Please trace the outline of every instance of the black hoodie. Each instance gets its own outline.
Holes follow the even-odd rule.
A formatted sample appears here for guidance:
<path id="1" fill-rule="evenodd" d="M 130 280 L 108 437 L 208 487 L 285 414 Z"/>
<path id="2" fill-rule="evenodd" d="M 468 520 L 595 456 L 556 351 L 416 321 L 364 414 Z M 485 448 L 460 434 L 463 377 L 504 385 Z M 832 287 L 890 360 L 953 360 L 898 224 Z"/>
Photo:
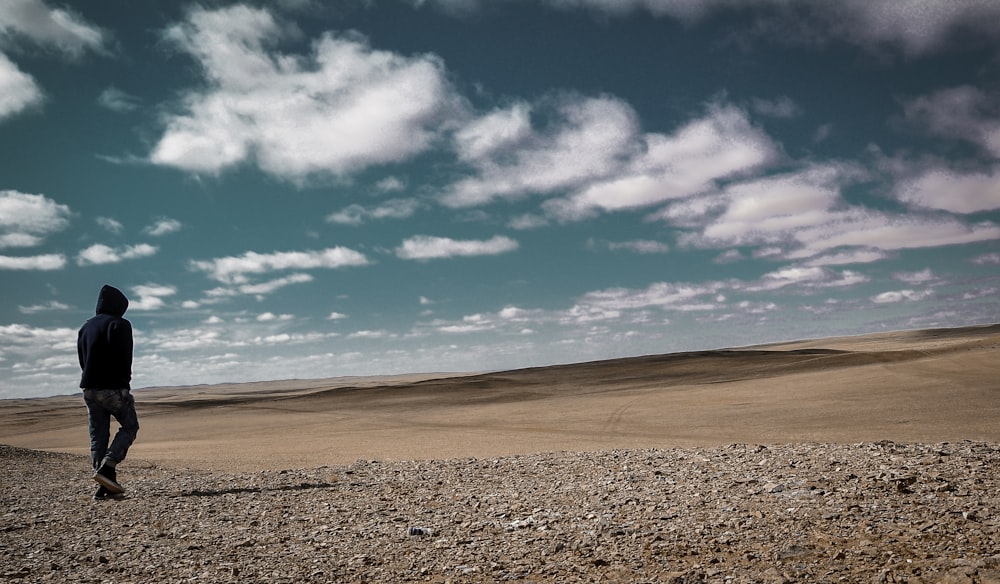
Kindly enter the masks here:
<path id="1" fill-rule="evenodd" d="M 128 300 L 121 291 L 109 285 L 104 285 L 100 291 L 96 309 L 96 315 L 87 321 L 80 330 L 78 336 L 78 353 L 82 374 L 80 387 L 88 389 L 130 389 L 133 342 L 131 323 L 123 317 L 128 305 Z"/>

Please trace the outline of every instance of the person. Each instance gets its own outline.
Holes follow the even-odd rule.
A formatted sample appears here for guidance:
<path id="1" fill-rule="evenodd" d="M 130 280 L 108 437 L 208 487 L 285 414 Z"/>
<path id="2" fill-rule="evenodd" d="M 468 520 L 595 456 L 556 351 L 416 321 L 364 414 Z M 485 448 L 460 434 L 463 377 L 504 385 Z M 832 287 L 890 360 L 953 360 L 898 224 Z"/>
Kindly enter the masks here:
<path id="1" fill-rule="evenodd" d="M 80 386 L 88 412 L 93 478 L 100 485 L 93 498 L 98 500 L 123 497 L 125 490 L 117 480 L 117 465 L 123 461 L 139 430 L 135 404 L 130 388 L 133 353 L 132 324 L 123 316 L 128 307 L 128 299 L 121 291 L 109 285 L 104 285 L 99 292 L 95 316 L 86 321 L 79 331 L 77 344 L 79 361 L 82 371 Z M 116 419 L 120 427 L 109 446 L 111 417 Z"/>

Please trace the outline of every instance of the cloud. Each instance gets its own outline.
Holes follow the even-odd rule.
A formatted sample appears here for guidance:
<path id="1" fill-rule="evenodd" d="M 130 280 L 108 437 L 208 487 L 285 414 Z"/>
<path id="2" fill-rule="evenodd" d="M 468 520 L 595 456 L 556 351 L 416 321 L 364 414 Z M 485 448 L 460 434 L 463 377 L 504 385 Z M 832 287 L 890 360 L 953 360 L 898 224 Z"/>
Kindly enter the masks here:
<path id="1" fill-rule="evenodd" d="M 503 111 L 494 112 L 472 122 L 456 133 L 455 147 L 461 159 L 472 167 L 476 174 L 453 183 L 440 198 L 441 203 L 451 207 L 467 207 L 486 204 L 498 199 L 517 199 L 529 194 L 546 193 L 577 187 L 608 175 L 620 168 L 623 158 L 630 156 L 640 145 L 637 141 L 637 124 L 635 112 L 623 101 L 610 97 L 588 98 L 572 96 L 557 99 L 544 112 L 550 119 L 548 124 L 539 130 L 526 128 L 528 106 L 519 103 Z"/>
<path id="2" fill-rule="evenodd" d="M 679 237 L 682 244 L 703 247 L 765 246 L 770 249 L 766 255 L 794 259 L 806 259 L 825 254 L 878 250 L 887 251 L 969 243 L 1000 238 L 1000 227 L 989 222 L 967 225 L 951 217 L 894 214 L 852 205 L 842 198 L 841 189 L 866 178 L 865 171 L 851 165 L 827 163 L 811 165 L 796 171 L 731 184 L 723 190 L 722 198 L 704 207 L 700 233 L 689 233 Z M 687 227 L 697 227 L 699 219 L 696 213 L 682 214 Z M 672 214 L 662 213 L 657 216 L 671 221 Z"/>
<path id="3" fill-rule="evenodd" d="M 161 218 L 151 225 L 146 227 L 143 232 L 150 236 L 157 237 L 177 232 L 182 229 L 183 226 L 180 221 L 168 218 Z"/>
<path id="4" fill-rule="evenodd" d="M 42 254 L 44 255 L 26 256 L 14 256 L 0 255 L 0 269 L 5 270 L 30 270 L 49 271 L 61 269 L 66 265 L 67 261 L 64 255 L 58 254 Z"/>
<path id="5" fill-rule="evenodd" d="M 148 257 L 156 254 L 159 249 L 155 246 L 144 244 L 116 247 L 112 247 L 102 244 L 94 244 L 83 250 L 77 255 L 77 264 L 83 266 L 119 263 L 126 260 Z"/>
<path id="6" fill-rule="evenodd" d="M 391 199 L 372 207 L 367 207 L 357 204 L 353 204 L 327 216 L 327 222 L 348 225 L 360 225 L 370 220 L 403 219 L 411 217 L 420 208 L 421 204 L 417 199 Z"/>
<path id="7" fill-rule="evenodd" d="M 232 297 L 242 295 L 251 295 L 260 298 L 272 294 L 278 290 L 291 285 L 311 282 L 315 279 L 310 275 L 305 273 L 295 273 L 288 276 L 257 283 L 244 283 L 230 287 L 220 287 L 212 289 L 206 292 L 206 296 L 213 299 Z"/>
<path id="8" fill-rule="evenodd" d="M 771 99 L 755 98 L 751 100 L 751 107 L 754 113 L 763 116 L 783 119 L 787 119 L 799 116 L 802 112 L 801 108 L 790 98 L 786 96 Z"/>
<path id="9" fill-rule="evenodd" d="M 332 312 L 328 315 L 327 320 L 340 320 L 348 318 L 347 315 L 339 312 L 333 311 L 335 312 Z"/>
<path id="10" fill-rule="evenodd" d="M 113 86 L 103 90 L 99 95 L 96 102 L 101 106 L 109 110 L 120 113 L 125 113 L 133 111 L 139 107 L 141 100 L 137 97 L 129 94 Z"/>
<path id="11" fill-rule="evenodd" d="M 20 70 L 5 53 L 9 51 L 23 51 L 26 44 L 47 49 L 52 49 L 72 59 L 78 58 L 88 50 L 99 50 L 105 41 L 102 31 L 71 12 L 63 9 L 52 9 L 40 0 L 6 0 L 0 3 L 0 52 L 0 88 L 0 121 L 41 103 L 45 96 L 33 77 Z"/>
<path id="12" fill-rule="evenodd" d="M 611 211 L 640 208 L 689 197 L 714 190 L 718 181 L 742 175 L 764 166 L 776 158 L 777 148 L 765 133 L 751 125 L 744 111 L 732 106 L 710 104 L 707 115 L 686 124 L 671 135 L 649 134 L 636 138 L 634 154 L 613 174 L 583 186 L 564 199 L 549 200 L 545 206 L 547 211 L 562 220 L 574 220 L 588 216 L 596 210 Z"/>
<path id="13" fill-rule="evenodd" d="M 104 35 L 100 29 L 88 23 L 78 15 L 68 10 L 50 8 L 41 0 L 5 0 L 0 6 L 0 47 L 6 48 L 22 40 L 27 40 L 40 47 L 54 49 L 70 57 L 81 57 L 86 51 L 100 49 L 104 41 Z"/>
<path id="14" fill-rule="evenodd" d="M 243 162 L 252 162 L 269 174 L 298 183 L 314 175 L 341 176 L 373 165 L 406 160 L 429 148 L 443 126 L 463 114 L 464 103 L 452 93 L 440 60 L 428 55 L 409 57 L 374 49 L 358 34 L 337 35 L 328 33 L 315 40 L 308 55 L 281 54 L 268 51 L 271 44 L 295 34 L 266 11 L 239 5 L 215 11 L 193 8 L 185 21 L 168 29 L 165 38 L 200 62 L 208 87 L 187 92 L 180 112 L 166 117 L 166 130 L 149 155 L 152 162 L 192 172 L 214 174 Z"/>
<path id="15" fill-rule="evenodd" d="M 878 304 L 893 303 L 898 303 L 906 301 L 919 301 L 934 295 L 932 290 L 917 291 L 906 289 L 907 290 L 891 291 L 882 293 L 871 298 L 872 301 Z"/>
<path id="16" fill-rule="evenodd" d="M 1000 167 L 988 173 L 977 172 L 967 173 L 941 168 L 930 168 L 913 179 L 900 181 L 895 190 L 896 197 L 903 202 L 920 207 L 945 210 L 955 213 L 972 213 L 1000 209 Z"/>
<path id="17" fill-rule="evenodd" d="M 136 297 L 130 300 L 129 308 L 133 310 L 151 311 L 161 309 L 165 304 L 164 297 L 175 295 L 177 291 L 175 287 L 153 284 L 132 286 L 131 290 Z"/>
<path id="18" fill-rule="evenodd" d="M 665 243 L 653 240 L 630 240 L 632 241 L 614 242 L 607 242 L 608 249 L 615 251 L 629 251 L 641 254 L 660 254 L 670 252 L 670 247 Z"/>
<path id="19" fill-rule="evenodd" d="M 279 252 L 264 254 L 251 251 L 239 256 L 231 256 L 207 260 L 194 260 L 190 264 L 193 269 L 205 272 L 213 279 L 226 284 L 248 284 L 247 274 L 259 274 L 284 270 L 297 270 L 318 268 L 335 269 L 344 267 L 368 265 L 369 261 L 365 255 L 351 249 L 340 246 L 317 251 L 313 250 L 305 251 Z"/>
<path id="20" fill-rule="evenodd" d="M 121 222 L 109 217 L 97 217 L 96 221 L 99 226 L 111 233 L 115 234 L 119 234 L 124 230 L 124 226 Z"/>
<path id="21" fill-rule="evenodd" d="M 271 312 L 265 312 L 258 315 L 255 319 L 259 322 L 287 321 L 294 319 L 294 315 L 288 314 L 283 314 L 277 315 Z"/>
<path id="22" fill-rule="evenodd" d="M 981 89 L 966 85 L 952 88 L 943 89 L 927 95 L 915 98 L 904 103 L 904 114 L 907 122 L 932 134 L 977 144 L 996 158 L 1000 158 L 1000 102 L 997 95 L 992 95 Z"/>
<path id="23" fill-rule="evenodd" d="M 457 240 L 449 238 L 422 235 L 418 235 L 404 241 L 396 250 L 396 255 L 403 259 L 412 259 L 421 260 L 447 258 L 458 256 L 470 257 L 471 256 L 496 255 L 516 250 L 519 246 L 518 242 L 505 236 L 495 236 L 488 240 Z"/>
<path id="24" fill-rule="evenodd" d="M 994 24 L 1000 17 L 1000 6 L 991 0 L 923 0 L 919 2 L 905 2 L 858 0 L 827 2 L 823 0 L 539 0 L 543 4 L 562 9 L 588 9 L 616 16 L 643 10 L 655 16 L 673 18 L 691 27 L 718 14 L 753 11 L 746 21 L 754 24 L 745 31 L 769 39 L 804 45 L 814 45 L 837 40 L 875 51 L 890 47 L 910 56 L 932 53 L 946 47 L 960 35 L 963 43 L 1000 37 L 1000 32 Z M 451 13 L 465 13 L 480 7 L 482 0 L 412 0 L 419 5 L 427 3 L 436 5 Z"/>
<path id="25" fill-rule="evenodd" d="M 32 247 L 40 244 L 50 235 L 68 227 L 71 214 L 69 207 L 58 203 L 42 195 L 30 194 L 12 190 L 1 190 L 0 195 L 0 249 L 12 247 Z"/>
<path id="26" fill-rule="evenodd" d="M 18 306 L 19 312 L 23 314 L 35 314 L 69 310 L 71 307 L 63 303 L 56 301 L 51 301 L 47 303 L 25 306 Z"/>
<path id="27" fill-rule="evenodd" d="M 4 55 L 0 52 L 0 120 L 14 115 L 31 107 L 41 104 L 44 99 L 44 95 L 34 79 L 22 71 Z"/>

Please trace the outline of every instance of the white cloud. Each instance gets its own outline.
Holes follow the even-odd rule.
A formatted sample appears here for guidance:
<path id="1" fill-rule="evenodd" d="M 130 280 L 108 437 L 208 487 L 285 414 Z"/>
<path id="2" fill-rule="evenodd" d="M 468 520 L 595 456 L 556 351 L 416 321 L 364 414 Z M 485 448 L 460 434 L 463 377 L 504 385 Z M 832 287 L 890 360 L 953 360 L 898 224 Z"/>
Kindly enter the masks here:
<path id="1" fill-rule="evenodd" d="M 111 233 L 115 234 L 119 234 L 124 230 L 124 226 L 121 222 L 109 217 L 97 217 L 96 221 L 99 226 Z"/>
<path id="2" fill-rule="evenodd" d="M 156 237 L 174 233 L 182 229 L 183 226 L 180 221 L 169 218 L 161 218 L 151 225 L 147 226 L 144 230 L 145 234 Z"/>
<path id="3" fill-rule="evenodd" d="M 216 11 L 195 8 L 189 12 L 186 21 L 170 28 L 165 37 L 199 61 L 206 74 L 207 90 L 191 90 L 184 99 L 183 111 L 166 119 L 166 131 L 149 155 L 152 162 L 200 173 L 215 173 L 249 160 L 271 175 L 298 182 L 316 174 L 340 176 L 372 165 L 405 160 L 429 148 L 442 126 L 463 112 L 461 101 L 453 94 L 439 60 L 430 56 L 407 57 L 371 48 L 358 34 L 341 35 L 325 34 L 314 42 L 309 55 L 288 55 L 269 52 L 267 47 L 292 33 L 266 11 L 237 5 Z"/>
<path id="4" fill-rule="evenodd" d="M 44 254 L 33 256 L 14 256 L 0 255 L 0 269 L 7 270 L 35 270 L 48 271 L 62 269 L 67 263 L 65 256 L 58 254 Z"/>
<path id="5" fill-rule="evenodd" d="M 660 254 L 669 252 L 670 248 L 666 243 L 652 240 L 631 240 L 633 241 L 615 242 L 608 242 L 608 248 L 613 251 L 621 251 L 619 250 L 629 251 L 641 254 Z"/>
<path id="6" fill-rule="evenodd" d="M 764 246 L 755 254 L 759 257 L 782 257 L 788 259 L 806 259 L 825 254 L 888 251 L 969 243 L 1000 238 L 1000 227 L 989 222 L 967 225 L 950 217 L 894 214 L 851 205 L 843 199 L 840 189 L 865 177 L 864 172 L 850 165 L 823 164 L 807 167 L 799 171 L 731 184 L 723 191 L 724 199 L 704 207 L 701 232 L 681 235 L 682 244 L 707 247 Z M 698 216 L 692 212 L 684 216 L 687 227 L 698 227 Z M 658 217 L 671 219 L 669 214 L 662 213 Z"/>
<path id="7" fill-rule="evenodd" d="M 981 89 L 966 85 L 942 90 L 910 100 L 904 104 L 904 110 L 907 121 L 933 134 L 959 140 L 975 143 L 996 157 L 1000 159 L 1000 104 L 995 95 L 991 95 Z"/>
<path id="8" fill-rule="evenodd" d="M 103 33 L 72 12 L 62 9 L 51 9 L 42 0 L 6 0 L 0 3 L 0 51 L 11 49 L 20 50 L 29 44 L 46 49 L 53 49 L 70 58 L 76 58 L 89 50 L 100 50 L 104 40 Z M 42 91 L 31 76 L 23 72 L 4 53 L 0 52 L 0 121 L 41 103 L 44 98 Z"/>
<path id="9" fill-rule="evenodd" d="M 988 253 L 976 257 L 971 260 L 974 264 L 981 265 L 1000 265 L 1000 253 Z"/>
<path id="10" fill-rule="evenodd" d="M 57 311 L 65 311 L 71 308 L 69 305 L 56 301 L 51 301 L 47 303 L 28 306 L 18 306 L 19 312 L 23 314 L 32 314 L 47 313 Z"/>
<path id="11" fill-rule="evenodd" d="M 817 266 L 791 266 L 763 275 L 757 282 L 741 287 L 750 291 L 771 291 L 791 286 L 796 286 L 802 288 L 822 288 L 851 286 L 869 281 L 869 278 L 855 271 L 846 270 L 839 272 L 826 268 Z"/>
<path id="12" fill-rule="evenodd" d="M 153 284 L 146 284 L 132 287 L 131 289 L 136 298 L 130 300 L 129 308 L 135 310 L 141 310 L 148 311 L 157 310 L 165 306 L 164 297 L 175 295 L 177 291 L 175 287 Z"/>
<path id="13" fill-rule="evenodd" d="M 549 225 L 549 220 L 542 216 L 528 213 L 512 217 L 508 223 L 509 228 L 517 230 L 524 230 L 537 229 Z"/>
<path id="14" fill-rule="evenodd" d="M 331 312 L 327 318 L 327 320 L 341 320 L 347 318 L 347 315 L 345 314 L 334 311 L 335 312 Z"/>
<path id="15" fill-rule="evenodd" d="M 26 39 L 41 47 L 56 49 L 71 57 L 78 57 L 87 51 L 100 49 L 104 39 L 103 34 L 100 29 L 88 23 L 78 15 L 65 9 L 51 9 L 41 0 L 5 0 L 0 6 L 0 46 L 8 46 L 21 40 Z"/>
<path id="16" fill-rule="evenodd" d="M 416 199 L 391 199 L 372 207 L 367 207 L 357 204 L 352 204 L 337 212 L 328 215 L 326 219 L 328 222 L 349 225 L 360 225 L 370 220 L 397 219 L 403 219 L 411 217 L 420 207 L 420 202 Z"/>
<path id="17" fill-rule="evenodd" d="M 239 256 L 230 256 L 207 260 L 194 260 L 190 264 L 193 269 L 205 272 L 213 279 L 228 284 L 244 284 L 248 283 L 247 274 L 259 274 L 283 270 L 297 270 L 319 268 L 334 269 L 343 267 L 368 265 L 369 261 L 365 255 L 352 249 L 339 246 L 317 251 L 313 250 L 305 251 L 279 252 L 264 254 L 251 251 Z"/>
<path id="18" fill-rule="evenodd" d="M 78 253 L 77 262 L 80 266 L 119 263 L 126 260 L 152 256 L 157 253 L 158 247 L 147 244 L 140 244 L 117 247 L 111 247 L 104 244 L 94 244 Z"/>
<path id="19" fill-rule="evenodd" d="M 257 283 L 243 283 L 233 287 L 221 287 L 212 289 L 206 292 L 206 296 L 213 299 L 232 297 L 242 295 L 252 295 L 260 298 L 273 293 L 280 289 L 291 285 L 312 282 L 314 279 L 311 275 L 303 273 L 295 273 L 288 276 Z"/>
<path id="20" fill-rule="evenodd" d="M 689 197 L 716 189 L 719 180 L 741 175 L 759 168 L 775 159 L 778 149 L 765 133 L 751 125 L 745 113 L 732 106 L 710 105 L 707 115 L 686 124 L 671 135 L 651 134 L 636 138 L 634 155 L 612 175 L 583 186 L 566 198 L 547 202 L 546 209 L 560 219 L 571 220 L 585 217 L 597 210 L 611 211 L 638 208 Z"/>
<path id="21" fill-rule="evenodd" d="M 97 103 L 101 106 L 112 111 L 123 113 L 133 111 L 139 107 L 140 101 L 138 98 L 112 86 L 107 88 L 100 93 L 97 99 Z"/>
<path id="22" fill-rule="evenodd" d="M 503 236 L 495 236 L 488 240 L 459 240 L 443 237 L 417 235 L 404 241 L 396 250 L 396 255 L 403 259 L 414 259 L 421 260 L 447 258 L 458 256 L 471 256 L 496 255 L 516 250 L 519 246 L 516 240 Z"/>
<path id="23" fill-rule="evenodd" d="M 494 112 L 473 122 L 456 134 L 456 147 L 463 159 L 475 169 L 476 175 L 454 182 L 440 198 L 443 204 L 453 207 L 467 207 L 485 204 L 498 199 L 513 199 L 536 193 L 545 193 L 577 187 L 606 176 L 619 168 L 623 157 L 630 155 L 640 145 L 636 142 L 637 124 L 635 113 L 624 101 L 608 97 L 594 98 L 566 97 L 554 103 L 551 122 L 540 131 L 521 128 L 524 105 L 514 105 L 509 112 Z"/>
<path id="24" fill-rule="evenodd" d="M 14 115 L 39 104 L 45 99 L 41 90 L 33 78 L 23 72 L 1 52 L 0 54 L 0 120 Z"/>
<path id="25" fill-rule="evenodd" d="M 286 321 L 293 320 L 295 315 L 287 314 L 283 314 L 277 315 L 271 312 L 265 312 L 258 315 L 255 319 L 259 322 Z"/>
<path id="26" fill-rule="evenodd" d="M 871 298 L 873 302 L 881 304 L 888 303 L 897 303 L 907 301 L 917 301 L 925 299 L 933 295 L 933 290 L 916 291 L 907 289 L 908 290 L 892 291 L 883 293 Z"/>
<path id="27" fill-rule="evenodd" d="M 525 103 L 518 103 L 508 108 L 495 111 L 469 123 L 455 134 L 454 139 L 459 158 L 468 161 L 475 161 L 489 158 L 499 151 L 508 151 L 531 138 L 533 133 L 530 118 L 530 106 Z"/>
<path id="28" fill-rule="evenodd" d="M 1000 209 L 1000 167 L 989 173 L 964 173 L 942 168 L 931 168 L 913 179 L 901 181 L 896 188 L 896 195 L 899 200 L 920 207 L 945 210 L 955 213 L 972 213 Z"/>
<path id="29" fill-rule="evenodd" d="M 44 241 L 46 237 L 67 227 L 71 213 L 68 206 L 57 203 L 42 195 L 28 194 L 12 190 L 1 190 L 0 195 L 0 249 L 11 247 L 30 247 L 38 245 Z"/>
<path id="30" fill-rule="evenodd" d="M 920 284 L 925 284 L 937 280 L 937 277 L 930 268 L 917 272 L 904 272 L 893 274 L 893 278 L 902 282 L 913 285 Z"/>

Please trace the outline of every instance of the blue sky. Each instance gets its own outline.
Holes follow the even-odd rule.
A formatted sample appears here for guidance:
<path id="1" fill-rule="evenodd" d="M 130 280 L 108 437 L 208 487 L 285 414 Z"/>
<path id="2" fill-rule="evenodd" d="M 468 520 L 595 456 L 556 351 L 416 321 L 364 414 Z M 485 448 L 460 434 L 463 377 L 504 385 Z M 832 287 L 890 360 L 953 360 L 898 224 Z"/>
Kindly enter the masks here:
<path id="1" fill-rule="evenodd" d="M 72 393 L 78 383 L 75 332 L 92 313 L 99 287 L 108 282 L 128 294 L 136 341 L 133 387 L 412 372 L 490 370 L 888 330 L 995 323 L 1000 317 L 1000 5 L 991 0 L 894 2 L 795 0 L 368 0 L 229 3 L 5 0 L 0 15 L 0 398 Z"/>

